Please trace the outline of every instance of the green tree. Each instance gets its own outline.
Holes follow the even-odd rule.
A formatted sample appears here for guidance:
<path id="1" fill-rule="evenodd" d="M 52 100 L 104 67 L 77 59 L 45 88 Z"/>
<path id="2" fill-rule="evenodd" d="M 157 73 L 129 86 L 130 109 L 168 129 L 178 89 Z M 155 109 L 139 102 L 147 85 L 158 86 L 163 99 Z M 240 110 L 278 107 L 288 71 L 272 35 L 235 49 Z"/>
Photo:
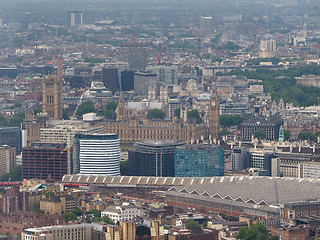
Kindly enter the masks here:
<path id="1" fill-rule="evenodd" d="M 108 224 L 115 225 L 115 222 L 108 216 L 106 215 L 102 217 L 102 221 Z"/>
<path id="2" fill-rule="evenodd" d="M 8 181 L 11 177 L 11 181 L 22 181 L 22 165 L 18 165 L 13 168 L 12 169 L 10 173 L 3 174 L 0 179 L 2 181 Z"/>
<path id="3" fill-rule="evenodd" d="M 108 103 L 107 102 L 106 108 L 104 114 L 104 116 L 108 119 L 110 119 L 115 120 L 116 116 L 115 110 L 116 110 L 118 103 L 117 103 L 113 101 L 112 101 Z"/>
<path id="4" fill-rule="evenodd" d="M 254 137 L 260 139 L 265 139 L 266 138 L 266 134 L 265 131 L 261 130 L 258 130 L 254 132 Z"/>
<path id="5" fill-rule="evenodd" d="M 201 226 L 199 222 L 192 220 L 187 223 L 186 224 L 186 228 L 191 229 L 191 228 L 200 227 Z"/>
<path id="6" fill-rule="evenodd" d="M 291 134 L 290 130 L 284 130 L 284 138 L 285 140 L 289 140 L 291 136 Z"/>
<path id="7" fill-rule="evenodd" d="M 54 197 L 55 193 L 54 195 L 54 192 L 50 191 L 46 193 L 46 197 L 49 198 L 47 197 L 52 197 L 50 198 Z"/>
<path id="8" fill-rule="evenodd" d="M 253 225 L 249 228 L 247 227 L 241 227 L 237 235 L 236 234 L 236 239 L 245 240 L 275 240 L 279 238 L 277 237 L 271 236 L 269 233 L 268 229 L 262 223 L 258 223 Z"/>
<path id="9" fill-rule="evenodd" d="M 298 139 L 300 140 L 304 140 L 315 141 L 316 139 L 315 133 L 314 135 L 312 132 L 308 131 L 305 132 L 300 132 L 298 135 Z"/>
<path id="10" fill-rule="evenodd" d="M 149 111 L 148 109 L 147 117 L 150 119 L 164 119 L 165 117 L 165 113 L 160 109 L 150 109 Z"/>
<path id="11" fill-rule="evenodd" d="M 243 122 L 244 118 L 240 115 L 227 115 L 225 114 L 220 116 L 220 125 L 224 127 L 229 127 L 241 124 Z"/>
<path id="12" fill-rule="evenodd" d="M 23 123 L 25 116 L 25 112 L 23 111 L 21 111 L 17 113 L 11 118 L 10 118 L 9 122 L 9 126 L 12 127 L 20 127 L 21 125 L 21 123 Z"/>
<path id="13" fill-rule="evenodd" d="M 95 108 L 94 103 L 90 100 L 88 101 L 87 101 L 81 104 L 78 110 L 78 116 L 82 116 L 83 114 L 90 113 L 95 113 L 98 111 Z"/>
<path id="14" fill-rule="evenodd" d="M 82 214 L 82 210 L 79 208 L 77 208 L 73 211 L 71 212 L 73 213 L 77 216 L 81 216 Z"/>
<path id="15" fill-rule="evenodd" d="M 192 111 L 188 111 L 187 114 L 187 119 L 191 121 L 193 121 L 195 119 L 197 124 L 199 124 L 203 122 L 203 120 L 200 116 L 198 110 L 190 110 Z"/>
<path id="16" fill-rule="evenodd" d="M 42 108 L 35 108 L 33 111 L 35 116 L 39 113 L 41 113 L 42 112 Z"/>
<path id="17" fill-rule="evenodd" d="M 70 120 L 69 114 L 68 113 L 66 109 L 63 109 L 63 113 L 61 114 L 63 114 L 62 118 L 65 120 Z"/>
<path id="18" fill-rule="evenodd" d="M 101 219 L 101 211 L 99 210 L 93 209 L 91 210 L 86 212 L 86 214 L 92 214 L 96 217 L 100 217 Z"/>
<path id="19" fill-rule="evenodd" d="M 68 212 L 63 214 L 63 218 L 64 218 L 66 222 L 72 221 L 76 221 L 77 220 L 77 216 L 73 213 L 72 212 Z"/>
<path id="20" fill-rule="evenodd" d="M 221 129 L 223 130 L 219 133 L 222 135 L 227 135 L 231 134 L 231 131 L 228 130 L 224 128 L 225 129 Z"/>
<path id="21" fill-rule="evenodd" d="M 177 109 L 175 109 L 174 113 L 177 118 L 180 119 L 181 115 L 180 117 L 181 111 L 181 109 L 179 108 Z"/>
<path id="22" fill-rule="evenodd" d="M 123 175 L 128 175 L 128 160 L 126 161 L 120 161 L 120 174 Z"/>
<path id="23" fill-rule="evenodd" d="M 0 115 L 0 126 L 2 127 L 3 126 L 7 126 L 8 124 L 8 122 L 5 117 L 1 114 Z"/>

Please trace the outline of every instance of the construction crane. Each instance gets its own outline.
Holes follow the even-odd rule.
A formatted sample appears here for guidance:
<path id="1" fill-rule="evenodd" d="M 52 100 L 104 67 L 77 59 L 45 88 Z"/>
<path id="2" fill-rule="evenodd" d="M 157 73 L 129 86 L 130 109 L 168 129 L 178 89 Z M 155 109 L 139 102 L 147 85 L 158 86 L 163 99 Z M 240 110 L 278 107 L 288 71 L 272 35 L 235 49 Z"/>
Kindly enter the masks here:
<path id="1" fill-rule="evenodd" d="M 282 240 L 282 231 L 281 222 L 280 207 L 279 201 L 278 190 L 277 183 L 275 180 L 274 184 L 275 182 L 275 192 L 276 200 L 278 215 L 278 219 L 279 235 L 279 240 Z"/>
<path id="2" fill-rule="evenodd" d="M 123 30 L 123 44 L 127 43 L 126 42 L 125 39 L 125 35 Z"/>
<path id="3" fill-rule="evenodd" d="M 136 40 L 134 29 L 132 29 L 133 31 L 133 35 L 132 39 L 133 43 L 134 43 L 138 42 Z"/>
<path id="4" fill-rule="evenodd" d="M 75 119 L 76 117 L 76 115 L 80 105 L 81 105 L 83 98 L 85 94 L 85 91 L 81 96 L 77 105 L 73 114 L 72 118 Z"/>
<path id="5" fill-rule="evenodd" d="M 158 64 L 160 67 L 161 63 L 162 49 L 163 51 L 164 40 L 161 45 L 161 48 L 159 54 L 157 56 Z"/>

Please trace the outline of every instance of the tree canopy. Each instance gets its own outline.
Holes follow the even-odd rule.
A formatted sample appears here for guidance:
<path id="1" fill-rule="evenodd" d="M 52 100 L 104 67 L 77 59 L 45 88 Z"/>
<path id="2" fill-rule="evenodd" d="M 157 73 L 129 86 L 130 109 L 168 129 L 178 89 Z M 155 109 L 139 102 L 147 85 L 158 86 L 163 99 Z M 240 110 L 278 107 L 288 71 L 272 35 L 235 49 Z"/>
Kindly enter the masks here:
<path id="1" fill-rule="evenodd" d="M 228 127 L 238 125 L 242 123 L 244 119 L 244 117 L 240 115 L 225 115 L 225 114 L 220 116 L 220 125 L 224 127 Z"/>
<path id="2" fill-rule="evenodd" d="M 21 123 L 23 123 L 25 116 L 25 112 L 23 111 L 21 111 L 17 113 L 12 117 L 10 118 L 9 122 L 9 126 L 12 127 L 20 127 Z"/>
<path id="3" fill-rule="evenodd" d="M 79 108 L 78 111 L 78 116 L 82 116 L 83 114 L 90 113 L 95 113 L 98 111 L 95 108 L 94 103 L 90 100 L 87 101 L 82 103 Z"/>
<path id="4" fill-rule="evenodd" d="M 237 235 L 236 234 L 236 239 L 243 240 L 276 240 L 279 238 L 276 236 L 271 236 L 269 233 L 268 229 L 262 223 L 258 223 L 253 225 L 249 228 L 247 227 L 241 227 Z"/>
<path id="5" fill-rule="evenodd" d="M 165 113 L 160 109 L 150 109 L 147 114 L 147 117 L 150 119 L 164 119 L 165 117 Z"/>
<path id="6" fill-rule="evenodd" d="M 102 217 L 102 221 L 108 224 L 115 225 L 115 222 L 108 216 L 106 215 Z"/>
<path id="7" fill-rule="evenodd" d="M 266 134 L 265 131 L 261 130 L 258 130 L 254 132 L 254 137 L 260 139 L 265 139 L 266 138 Z"/>
<path id="8" fill-rule="evenodd" d="M 12 181 L 22 181 L 22 165 L 18 165 L 13 168 L 12 169 L 10 173 L 6 173 L 1 176 L 0 180 L 3 181 L 7 181 L 11 178 Z"/>
<path id="9" fill-rule="evenodd" d="M 314 134 L 312 132 L 308 131 L 304 132 L 300 132 L 298 135 L 298 139 L 300 140 L 303 140 L 316 141 L 316 139 L 319 134 L 320 133 Z"/>
<path id="10" fill-rule="evenodd" d="M 192 220 L 186 223 L 186 228 L 191 229 L 191 228 L 200 227 L 200 223 L 196 221 Z"/>
<path id="11" fill-rule="evenodd" d="M 66 222 L 73 221 L 77 220 L 77 216 L 73 213 L 72 212 L 68 212 L 63 214 L 63 218 L 64 218 Z"/>
<path id="12" fill-rule="evenodd" d="M 104 115 L 107 119 L 112 119 L 113 121 L 116 117 L 116 115 L 115 111 L 117 107 L 118 103 L 113 101 L 107 103 Z"/>
<path id="13" fill-rule="evenodd" d="M 120 174 L 123 175 L 128 175 L 128 160 L 124 161 L 120 161 Z"/>
<path id="14" fill-rule="evenodd" d="M 203 122 L 203 120 L 200 116 L 198 110 L 190 110 L 192 111 L 188 111 L 187 114 L 187 119 L 191 121 L 193 121 L 195 119 L 197 124 L 199 124 Z"/>

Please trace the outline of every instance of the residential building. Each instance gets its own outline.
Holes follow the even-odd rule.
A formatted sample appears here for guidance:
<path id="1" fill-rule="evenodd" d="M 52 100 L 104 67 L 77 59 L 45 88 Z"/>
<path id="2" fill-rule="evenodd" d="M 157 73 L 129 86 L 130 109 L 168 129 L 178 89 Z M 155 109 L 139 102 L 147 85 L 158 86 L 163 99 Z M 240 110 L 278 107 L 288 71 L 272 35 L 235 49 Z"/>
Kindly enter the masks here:
<path id="1" fill-rule="evenodd" d="M 180 140 L 143 140 L 134 144 L 133 149 L 129 151 L 128 166 L 129 164 L 129 175 L 136 176 L 158 176 L 156 177 L 164 176 L 171 177 L 175 176 L 174 163 L 174 152 L 177 147 L 185 145 L 185 142 Z"/>
<path id="2" fill-rule="evenodd" d="M 303 75 L 300 77 L 296 77 L 297 81 L 297 84 L 299 84 L 307 86 L 311 86 L 318 87 L 319 89 L 320 85 L 320 77 L 315 75 L 306 75 L 308 76 Z"/>
<path id="3" fill-rule="evenodd" d="M 9 173 L 16 164 L 16 149 L 15 147 L 11 147 L 7 145 L 3 145 L 1 146 L 0 147 L 0 175 L 2 175 L 5 173 Z"/>
<path id="4" fill-rule="evenodd" d="M 169 109 L 168 110 L 168 117 L 171 119 L 173 119 L 175 115 L 175 111 L 181 107 L 181 101 L 178 99 L 169 99 L 168 102 Z"/>
<path id="5" fill-rule="evenodd" d="M 70 195 L 57 195 L 53 196 L 49 196 L 45 198 L 40 200 L 40 210 L 41 210 L 48 214 L 61 214 L 74 211 L 76 207 L 75 199 Z"/>
<path id="6" fill-rule="evenodd" d="M 77 134 L 75 137 L 74 153 L 75 151 L 74 166 L 75 172 L 79 172 L 81 174 L 97 174 L 110 175 L 115 176 L 120 175 L 120 140 L 116 134 Z"/>
<path id="7" fill-rule="evenodd" d="M 0 208 L 3 212 L 10 213 L 14 211 L 20 210 L 27 211 L 29 210 L 29 193 L 24 191 L 20 191 L 20 187 L 18 186 L 11 186 L 11 187 L 5 190 L 5 192 L 0 200 Z"/>
<path id="8" fill-rule="evenodd" d="M 178 146 L 175 150 L 175 177 L 203 177 L 224 176 L 224 150 L 216 145 L 202 144 L 197 145 Z"/>
<path id="9" fill-rule="evenodd" d="M 133 221 L 136 217 L 140 216 L 140 211 L 137 207 L 132 205 L 124 206 L 117 206 L 111 205 L 101 212 L 101 217 L 106 216 L 108 216 L 116 223 L 120 221 Z"/>
<path id="10" fill-rule="evenodd" d="M 57 181 L 61 181 L 63 175 L 68 173 L 67 169 L 68 163 L 68 152 L 72 150 L 68 149 L 66 143 L 55 143 L 33 142 L 30 146 L 23 148 L 22 155 L 22 175 L 24 179 L 30 179 L 34 178 L 41 179 L 48 179 L 49 177 Z"/>

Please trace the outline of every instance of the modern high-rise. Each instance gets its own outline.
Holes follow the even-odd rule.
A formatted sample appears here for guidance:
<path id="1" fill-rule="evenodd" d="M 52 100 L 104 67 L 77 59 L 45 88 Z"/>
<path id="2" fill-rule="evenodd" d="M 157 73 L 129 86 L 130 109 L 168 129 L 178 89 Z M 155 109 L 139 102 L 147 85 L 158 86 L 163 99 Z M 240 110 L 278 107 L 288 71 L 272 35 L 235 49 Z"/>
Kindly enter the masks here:
<path id="1" fill-rule="evenodd" d="M 129 63 L 129 69 L 135 71 L 145 71 L 146 68 L 148 64 L 148 49 L 146 44 L 142 43 L 126 43 L 126 44 L 122 46 L 122 56 L 123 60 Z"/>
<path id="2" fill-rule="evenodd" d="M 79 160 L 74 163 L 80 165 L 74 167 L 79 169 L 80 174 L 89 174 L 108 175 L 115 176 L 120 175 L 120 140 L 116 134 L 96 134 L 90 135 L 80 134 L 76 136 L 76 140 L 79 144 L 75 144 L 75 154 L 79 156 Z"/>
<path id="3" fill-rule="evenodd" d="M 260 52 L 260 57 L 264 57 L 262 58 L 269 57 L 274 57 L 276 52 L 276 41 L 275 39 L 271 39 L 269 40 L 262 40 L 261 39 L 259 48 Z"/>
<path id="4" fill-rule="evenodd" d="M 47 179 L 50 177 L 57 181 L 61 181 L 63 175 L 67 174 L 68 158 L 68 151 L 66 143 L 52 143 L 34 142 L 29 146 L 23 148 L 22 153 L 22 173 L 23 179 L 31 179 L 35 178 L 40 179 Z"/>
<path id="5" fill-rule="evenodd" d="M 175 177 L 203 177 L 224 176 L 224 150 L 220 147 L 216 145 L 204 144 L 197 145 L 192 145 L 177 147 L 175 151 Z"/>
<path id="6" fill-rule="evenodd" d="M 68 26 L 71 27 L 75 25 L 82 25 L 83 23 L 83 13 L 82 11 L 72 10 L 73 11 L 68 11 Z"/>
<path id="7" fill-rule="evenodd" d="M 271 167 L 272 159 L 276 157 L 275 154 L 267 152 L 266 152 L 263 150 L 257 150 L 255 149 L 251 151 L 251 167 L 258 170 L 259 172 L 264 171 L 266 176 L 271 176 L 272 169 Z"/>
<path id="8" fill-rule="evenodd" d="M 3 127 L 1 128 L 0 129 L 0 146 L 3 145 L 7 145 L 11 147 L 15 147 L 17 152 L 17 154 L 19 154 L 21 153 L 22 143 L 22 135 L 21 131 L 19 127 Z"/>
<path id="9" fill-rule="evenodd" d="M 250 154 L 249 149 L 246 148 L 236 147 L 232 150 L 231 156 L 232 166 L 232 170 L 240 170 L 247 169 L 249 166 L 250 168 Z"/>
<path id="10" fill-rule="evenodd" d="M 49 76 L 45 76 L 42 83 L 43 87 L 43 112 L 48 114 L 49 118 L 52 119 L 57 120 L 61 120 L 62 118 L 63 105 L 62 104 L 62 96 L 63 74 L 63 68 L 62 64 L 63 60 L 61 56 L 59 56 L 57 62 L 57 72 L 56 76 L 51 75 Z"/>
<path id="11" fill-rule="evenodd" d="M 7 145 L 4 145 L 0 146 L 0 176 L 5 173 L 10 173 L 11 169 L 15 166 L 16 162 L 16 149 L 15 147 L 11 147 Z"/>
<path id="12" fill-rule="evenodd" d="M 147 70 L 152 72 L 153 73 L 157 74 L 157 82 L 159 83 L 174 84 L 178 84 L 178 74 L 177 69 L 176 67 L 166 66 L 149 66 L 151 67 L 147 67 Z"/>
<path id="13" fill-rule="evenodd" d="M 185 145 L 185 142 L 180 140 L 143 140 L 134 144 L 133 150 L 129 150 L 128 166 L 129 164 L 129 175 L 136 176 L 152 176 L 163 177 L 161 176 L 169 177 L 173 177 L 175 173 L 174 166 L 175 168 L 174 159 L 174 152 L 177 147 Z"/>
<path id="14" fill-rule="evenodd" d="M 211 16 L 202 16 L 200 19 L 200 29 L 201 35 L 205 36 L 208 35 L 212 34 L 214 30 L 214 21 L 213 23 L 214 18 Z"/>
<path id="15" fill-rule="evenodd" d="M 119 89 L 119 85 L 118 70 L 117 68 L 103 68 L 102 73 L 102 79 L 104 84 L 106 88 L 111 89 Z"/>
<path id="16" fill-rule="evenodd" d="M 130 70 L 125 70 L 121 72 L 121 89 L 124 91 L 129 91 L 134 89 L 134 71 Z"/>
<path id="17" fill-rule="evenodd" d="M 149 86 L 150 87 L 155 88 L 157 84 L 157 75 L 153 73 L 147 72 L 138 72 L 134 73 L 134 90 L 135 92 L 143 95 L 147 95 Z"/>

